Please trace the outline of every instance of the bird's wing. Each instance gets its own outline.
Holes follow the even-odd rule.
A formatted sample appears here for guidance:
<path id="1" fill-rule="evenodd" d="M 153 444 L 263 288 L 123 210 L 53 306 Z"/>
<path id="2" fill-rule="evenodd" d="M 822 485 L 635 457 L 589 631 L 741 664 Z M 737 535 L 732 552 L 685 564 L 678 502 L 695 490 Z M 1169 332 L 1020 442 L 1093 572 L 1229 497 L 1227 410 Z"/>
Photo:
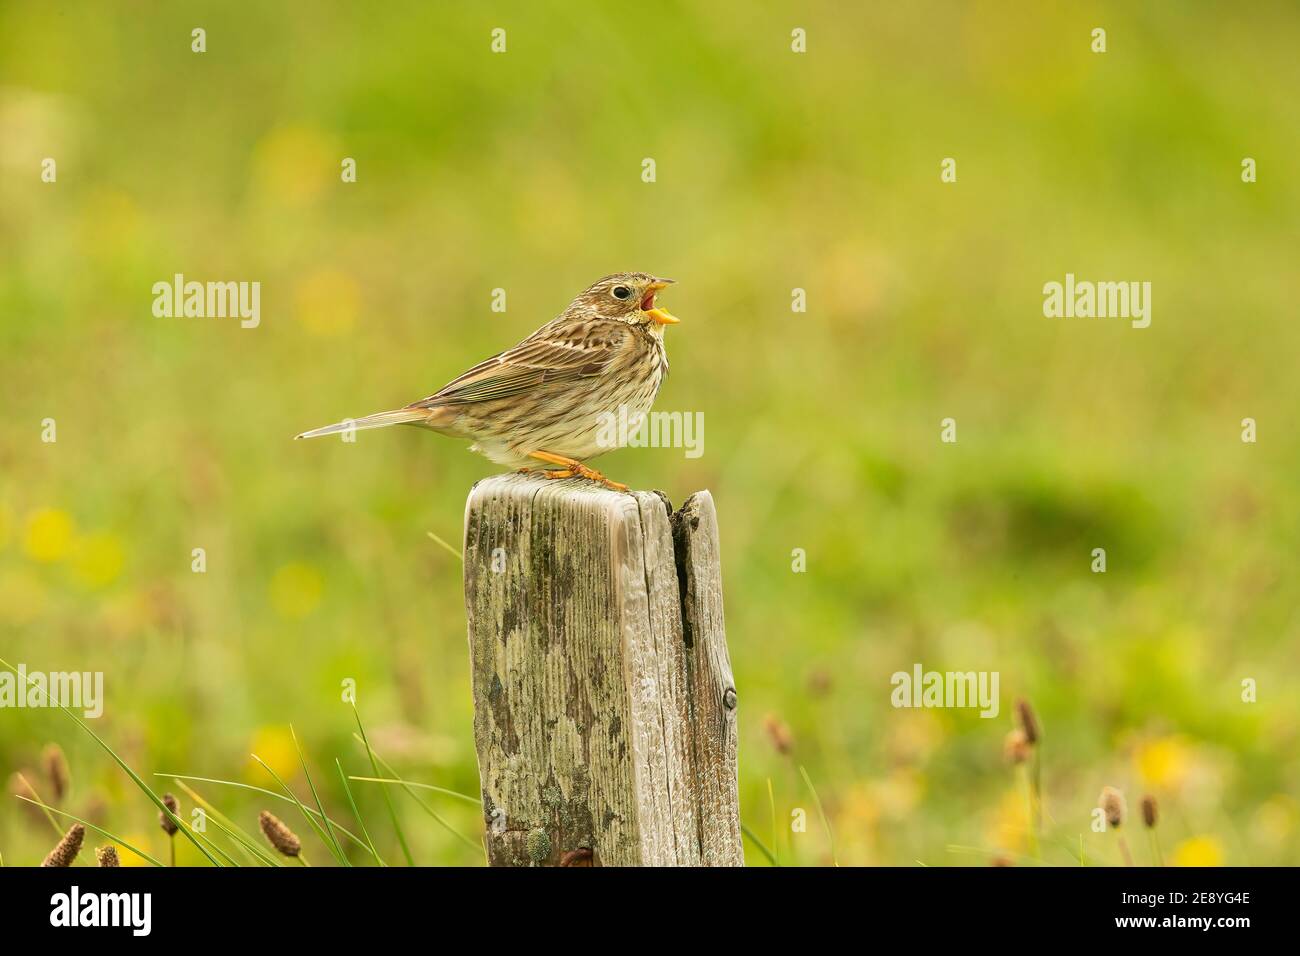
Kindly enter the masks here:
<path id="1" fill-rule="evenodd" d="M 475 366 L 432 395 L 407 407 L 424 407 L 471 403 L 510 397 L 531 391 L 544 385 L 567 382 L 600 375 L 628 345 L 633 334 L 626 325 L 606 322 L 599 327 L 547 326 L 515 346 Z"/>

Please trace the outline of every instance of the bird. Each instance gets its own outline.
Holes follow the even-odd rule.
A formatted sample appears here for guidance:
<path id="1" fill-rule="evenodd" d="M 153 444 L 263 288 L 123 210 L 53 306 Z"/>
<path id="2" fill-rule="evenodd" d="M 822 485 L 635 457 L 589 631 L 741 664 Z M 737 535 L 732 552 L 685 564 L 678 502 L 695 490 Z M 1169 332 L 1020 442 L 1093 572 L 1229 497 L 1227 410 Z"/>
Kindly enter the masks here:
<path id="1" fill-rule="evenodd" d="M 604 276 L 582 291 L 558 316 L 515 345 L 477 364 L 429 396 L 400 408 L 350 419 L 298 434 L 298 440 L 406 423 L 472 442 L 471 449 L 499 465 L 556 479 L 580 477 L 623 492 L 628 487 L 607 477 L 584 462 L 627 443 L 648 413 L 669 370 L 663 331 L 680 320 L 656 304 L 656 296 L 675 281 L 636 271 Z M 615 419 L 627 427 L 609 428 Z"/>

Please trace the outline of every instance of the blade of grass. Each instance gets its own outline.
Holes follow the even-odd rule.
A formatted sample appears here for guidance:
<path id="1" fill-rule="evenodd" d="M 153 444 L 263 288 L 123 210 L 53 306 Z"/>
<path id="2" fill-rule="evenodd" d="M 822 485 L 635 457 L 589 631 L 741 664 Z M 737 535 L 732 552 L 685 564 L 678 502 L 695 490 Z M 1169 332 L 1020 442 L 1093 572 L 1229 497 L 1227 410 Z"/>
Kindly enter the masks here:
<path id="1" fill-rule="evenodd" d="M 170 819 L 186 837 L 213 866 L 220 866 L 218 862 L 202 845 L 185 824 L 168 809 L 161 799 L 133 769 L 102 739 L 79 717 L 68 707 L 51 700 L 45 690 L 28 678 L 28 684 L 37 688 L 48 702 L 56 706 L 85 730 L 133 781 L 142 792 L 153 802 L 160 812 Z M 18 676 L 17 670 L 1 657 L 0 664 Z"/>
<path id="2" fill-rule="evenodd" d="M 57 834 L 62 838 L 63 832 L 51 813 L 46 809 L 43 803 L 37 802 L 36 805 L 41 807 L 43 814 Z M 17 772 L 15 775 L 30 792 L 35 796 L 38 802 L 42 799 L 39 793 L 34 786 L 25 776 L 22 772 Z"/>
<path id="3" fill-rule="evenodd" d="M 1149 846 L 1152 858 L 1152 865 L 1156 867 L 1163 867 L 1164 865 L 1162 852 L 1158 835 L 1154 827 L 1149 830 Z"/>
<path id="4" fill-rule="evenodd" d="M 830 849 L 833 864 L 838 867 L 838 863 L 832 831 L 819 796 L 805 768 L 800 764 L 799 770 L 805 783 L 811 792 L 820 818 L 826 833 Z"/>
<path id="5" fill-rule="evenodd" d="M 1003 857 L 1020 865 L 1037 866 L 1041 865 L 1041 861 L 1027 854 L 1007 851 L 989 849 L 985 847 L 980 847 L 956 844 L 946 844 L 944 848 L 946 852 L 957 855 L 980 856 L 991 860 L 998 857 Z"/>
<path id="6" fill-rule="evenodd" d="M 275 866 L 280 865 L 261 849 L 250 836 L 193 789 L 177 778 L 173 782 L 192 800 L 203 808 L 207 819 L 215 823 L 235 841 L 252 862 Z"/>
<path id="7" fill-rule="evenodd" d="M 175 785 L 180 789 L 197 805 L 202 808 L 206 819 L 216 819 L 219 823 L 223 823 L 232 828 L 238 829 L 231 821 L 218 811 L 216 807 L 181 781 L 174 779 Z M 257 858 L 250 853 L 246 846 L 241 843 L 240 848 L 252 862 L 257 862 Z"/>
<path id="8" fill-rule="evenodd" d="M 196 836 L 216 854 L 223 858 L 230 867 L 238 868 L 239 864 L 236 860 L 223 850 L 205 833 L 196 833 Z M 171 866 L 175 867 L 175 844 L 174 837 L 169 840 L 171 847 Z"/>
<path id="9" fill-rule="evenodd" d="M 112 832 L 103 829 L 77 816 L 62 810 L 42 804 L 29 798 L 19 795 L 17 798 L 41 807 L 46 810 L 67 817 L 100 834 L 133 853 L 152 865 L 158 867 L 164 867 L 162 863 L 147 853 L 137 848 Z"/>
<path id="10" fill-rule="evenodd" d="M 413 857 L 400 825 L 396 811 L 388 792 L 385 788 L 382 792 L 401 849 L 409 867 L 414 865 Z M 375 755 L 365 734 L 355 702 L 352 706 L 361 741 L 365 747 L 374 774 L 377 778 L 380 774 Z"/>
<path id="11" fill-rule="evenodd" d="M 430 530 L 426 535 L 436 542 L 462 562 L 464 561 L 463 554 L 447 542 Z"/>
<path id="12" fill-rule="evenodd" d="M 255 848 L 236 832 L 235 828 L 224 823 L 214 815 L 209 814 L 208 819 L 233 841 L 255 864 L 266 866 L 280 866 L 275 862 L 271 862 L 269 857 L 262 854 L 259 848 Z"/>
<path id="13" fill-rule="evenodd" d="M 771 778 L 769 776 L 766 780 L 771 822 L 772 838 L 772 850 L 774 858 L 774 865 L 780 866 L 779 860 L 776 856 L 779 845 L 774 796 Z"/>
<path id="14" fill-rule="evenodd" d="M 290 724 L 291 737 L 298 753 L 305 777 L 320 814 L 335 855 L 345 866 L 352 867 L 351 862 L 346 855 L 334 834 L 317 791 L 312 780 L 302 749 L 297 738 L 294 728 Z"/>
<path id="15" fill-rule="evenodd" d="M 1033 765 L 1033 772 L 1024 767 L 1018 768 L 1018 775 L 1023 779 L 1028 811 L 1028 839 L 1031 856 L 1041 858 L 1041 849 L 1039 839 L 1039 831 L 1041 823 L 1038 808 L 1039 804 L 1037 786 L 1037 748 L 1034 748 Z"/>
<path id="16" fill-rule="evenodd" d="M 776 857 L 750 829 L 742 823 L 741 828 L 743 835 L 747 837 L 766 858 L 771 865 L 775 867 L 779 866 Z"/>
<path id="17" fill-rule="evenodd" d="M 376 760 L 385 772 L 389 774 L 391 779 L 395 780 L 420 807 L 446 830 L 460 841 L 480 852 L 484 850 L 483 846 L 474 842 L 454 828 L 440 815 L 419 798 L 412 788 L 399 778 L 390 765 L 371 749 L 372 760 Z"/>
<path id="18" fill-rule="evenodd" d="M 259 793 L 287 803 L 295 803 L 292 798 L 268 789 L 241 782 L 191 775 L 157 772 L 156 776 L 170 777 L 176 782 L 187 780 L 221 785 L 244 789 Z M 366 843 L 360 838 L 331 818 L 330 822 L 333 827 L 361 847 L 365 849 Z M 305 809 L 314 814 L 318 812 L 310 808 Z"/>
<path id="19" fill-rule="evenodd" d="M 323 827 L 318 823 L 292 790 L 268 764 L 255 754 L 250 755 L 274 778 L 299 809 L 304 818 L 315 831 L 327 848 L 337 856 L 337 852 Z M 303 859 L 300 854 L 299 859 Z"/>
<path id="20" fill-rule="evenodd" d="M 433 791 L 463 800 L 477 807 L 481 805 L 480 799 L 466 794 L 429 784 L 410 781 L 394 777 L 369 777 L 352 775 L 347 778 L 356 781 L 369 782 L 400 785 Z"/>
<path id="21" fill-rule="evenodd" d="M 366 827 L 364 820 L 359 812 L 348 783 L 348 777 L 344 772 L 340 761 L 336 757 L 336 765 L 343 788 L 348 800 L 355 818 L 360 826 L 371 853 L 380 866 L 387 866 L 376 850 Z"/>

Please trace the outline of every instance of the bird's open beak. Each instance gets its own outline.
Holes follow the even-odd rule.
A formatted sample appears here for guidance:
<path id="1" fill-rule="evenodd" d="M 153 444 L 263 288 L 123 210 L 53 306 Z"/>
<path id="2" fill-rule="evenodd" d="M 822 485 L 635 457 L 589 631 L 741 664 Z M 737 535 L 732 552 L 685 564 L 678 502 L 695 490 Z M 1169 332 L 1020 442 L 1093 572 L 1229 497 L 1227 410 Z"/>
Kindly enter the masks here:
<path id="1" fill-rule="evenodd" d="M 649 319 L 660 325 L 677 324 L 680 320 L 663 309 L 655 306 L 655 295 L 661 290 L 672 284 L 674 280 L 656 280 L 648 285 L 640 307 Z"/>

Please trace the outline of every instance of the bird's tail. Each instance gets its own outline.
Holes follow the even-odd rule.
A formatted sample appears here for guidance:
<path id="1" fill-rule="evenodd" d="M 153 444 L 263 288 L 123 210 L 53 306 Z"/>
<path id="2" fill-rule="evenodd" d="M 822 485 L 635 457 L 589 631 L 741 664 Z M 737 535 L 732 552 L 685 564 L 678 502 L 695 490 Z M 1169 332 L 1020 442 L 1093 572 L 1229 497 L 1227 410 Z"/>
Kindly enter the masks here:
<path id="1" fill-rule="evenodd" d="M 355 420 L 347 419 L 341 422 L 308 431 L 295 436 L 295 439 L 312 438 L 335 434 L 351 430 L 361 430 L 385 427 L 398 424 L 422 422 L 428 419 L 430 414 L 428 409 L 416 408 L 405 408 L 369 415 Z"/>

